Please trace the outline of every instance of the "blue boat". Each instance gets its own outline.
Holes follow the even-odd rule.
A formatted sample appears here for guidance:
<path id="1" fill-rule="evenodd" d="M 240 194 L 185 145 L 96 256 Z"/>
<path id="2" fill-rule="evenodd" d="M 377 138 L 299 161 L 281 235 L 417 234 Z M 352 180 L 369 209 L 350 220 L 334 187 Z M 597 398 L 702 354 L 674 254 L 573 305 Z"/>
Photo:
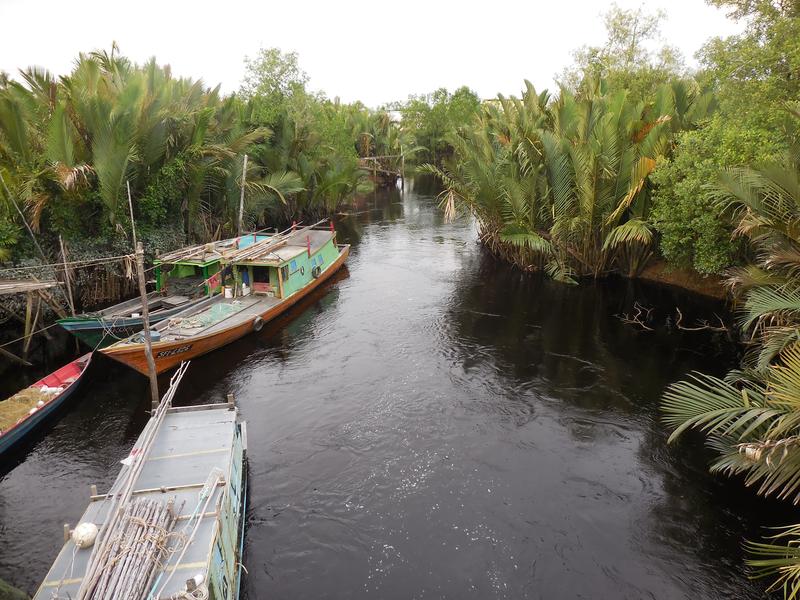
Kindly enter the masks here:
<path id="1" fill-rule="evenodd" d="M 0 403 L 0 455 L 21 441 L 61 406 L 75 392 L 91 360 L 92 353 L 87 353 L 50 374 L 28 387 Z"/>

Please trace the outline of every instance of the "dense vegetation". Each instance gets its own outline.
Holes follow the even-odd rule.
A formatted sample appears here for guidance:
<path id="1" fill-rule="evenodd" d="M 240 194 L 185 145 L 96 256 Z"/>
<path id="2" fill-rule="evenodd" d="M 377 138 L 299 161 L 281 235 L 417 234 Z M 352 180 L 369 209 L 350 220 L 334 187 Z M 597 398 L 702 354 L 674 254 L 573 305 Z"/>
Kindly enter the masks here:
<path id="1" fill-rule="evenodd" d="M 731 6 L 749 23 L 743 35 L 709 41 L 700 52 L 701 70 L 690 74 L 676 50 L 666 45 L 654 50 L 661 16 L 613 8 L 606 17 L 607 43 L 602 47 L 584 47 L 575 52 L 575 64 L 563 71 L 558 93 L 538 92 L 529 83 L 520 98 L 502 98 L 483 103 L 472 127 L 450 127 L 446 137 L 455 154 L 428 169 L 438 174 L 447 187 L 444 197 L 448 212 L 464 209 L 476 216 L 489 249 L 526 269 L 544 269 L 559 280 L 572 281 L 581 276 L 600 276 L 614 270 L 635 277 L 652 254 L 659 255 L 673 267 L 693 270 L 700 275 L 724 273 L 729 267 L 745 264 L 751 258 L 747 244 L 733 235 L 735 221 L 721 217 L 717 198 L 708 188 L 726 168 L 759 164 L 778 156 L 796 142 L 798 130 L 785 106 L 798 97 L 799 28 L 793 3 L 745 3 Z"/>
<path id="2" fill-rule="evenodd" d="M 127 242 L 130 226 L 126 186 L 130 185 L 136 221 L 150 245 L 164 249 L 189 240 L 205 240 L 236 232 L 241 180 L 245 179 L 247 228 L 327 215 L 358 191 L 370 188 L 366 172 L 359 168 L 359 157 L 400 151 L 399 129 L 385 111 L 371 111 L 359 104 L 345 105 L 305 90 L 306 77 L 297 65 L 297 56 L 270 49 L 247 61 L 248 75 L 240 93 L 226 97 L 196 81 L 173 77 L 169 69 L 153 61 L 136 66 L 114 49 L 110 52 L 81 53 L 71 74 L 58 78 L 36 67 L 21 72 L 21 83 L 4 76 L 0 82 L 0 173 L 6 186 L 0 186 L 0 258 L 33 255 L 20 212 L 48 248 L 59 234 L 81 246 L 107 247 Z M 244 153 L 248 155 L 247 174 L 242 174 Z"/>
<path id="3" fill-rule="evenodd" d="M 246 182 L 246 227 L 270 226 L 329 214 L 370 185 L 361 157 L 404 155 L 443 180 L 443 208 L 450 219 L 463 211 L 477 218 L 483 243 L 497 255 L 525 269 L 540 270 L 565 283 L 615 272 L 636 277 L 654 255 L 676 268 L 727 276 L 740 310 L 740 328 L 747 334 L 748 352 L 740 368 L 721 379 L 700 374 L 670 387 L 662 402 L 673 440 L 688 429 L 702 430 L 719 456 L 712 470 L 739 476 L 761 493 L 800 502 L 800 93 L 800 4 L 795 0 L 710 0 L 746 25 L 741 35 L 708 41 L 699 53 L 700 69 L 690 71 L 675 48 L 658 43 L 660 16 L 614 8 L 606 15 L 607 41 L 602 47 L 579 47 L 554 92 L 536 90 L 529 82 L 520 96 L 483 100 L 467 88 L 412 97 L 379 110 L 332 100 L 310 90 L 296 56 L 268 48 L 247 61 L 247 75 L 239 93 L 227 97 L 197 81 L 177 78 L 153 60 L 138 66 L 113 51 L 80 55 L 71 74 L 59 78 L 35 68 L 21 72 L 21 82 L 0 78 L 0 260 L 33 256 L 23 216 L 48 248 L 54 248 L 59 234 L 86 247 L 106 248 L 129 243 L 127 185 L 129 181 L 138 225 L 151 246 L 163 247 L 235 233 L 240 186 Z M 800 524 L 780 532 L 772 544 L 750 544 L 757 574 L 779 573 L 776 585 L 793 597 L 800 594 Z"/>

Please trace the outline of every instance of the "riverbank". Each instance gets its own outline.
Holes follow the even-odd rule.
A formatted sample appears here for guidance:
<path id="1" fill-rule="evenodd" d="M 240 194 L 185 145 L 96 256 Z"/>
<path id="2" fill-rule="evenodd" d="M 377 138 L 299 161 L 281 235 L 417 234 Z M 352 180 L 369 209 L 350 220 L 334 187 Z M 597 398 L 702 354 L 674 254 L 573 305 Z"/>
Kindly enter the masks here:
<path id="1" fill-rule="evenodd" d="M 696 272 L 677 268 L 670 265 L 661 259 L 654 259 L 649 262 L 639 277 L 643 280 L 676 288 L 696 294 L 722 301 L 728 299 L 728 292 L 725 286 L 725 279 L 717 275 L 702 275 Z"/>

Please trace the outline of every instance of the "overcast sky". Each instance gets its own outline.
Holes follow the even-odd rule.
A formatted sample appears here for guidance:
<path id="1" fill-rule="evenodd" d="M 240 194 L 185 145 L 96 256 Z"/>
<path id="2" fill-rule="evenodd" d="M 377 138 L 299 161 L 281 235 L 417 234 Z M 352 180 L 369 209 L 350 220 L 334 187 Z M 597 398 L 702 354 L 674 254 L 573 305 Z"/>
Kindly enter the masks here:
<path id="1" fill-rule="evenodd" d="M 237 91 L 243 74 L 243 56 L 255 54 L 261 46 L 298 51 L 301 65 L 310 77 L 310 87 L 346 101 L 359 99 L 371 106 L 444 87 L 469 86 L 485 99 L 499 93 L 518 94 L 526 77 L 538 88 L 553 87 L 553 77 L 571 62 L 570 52 L 583 44 L 601 44 L 605 37 L 601 14 L 612 4 L 605 1 L 560 0 L 544 2 L 407 0 L 396 2 L 333 0 L 318 2 L 222 1 L 134 0 L 124 3 L 117 0 L 0 0 L 0 23 L 4 24 L 0 44 L 0 69 L 14 75 L 21 66 L 40 65 L 59 75 L 68 73 L 78 52 L 110 47 L 115 40 L 123 53 L 139 63 L 155 55 L 160 63 L 170 64 L 175 74 L 203 79 L 210 86 L 221 82 L 224 92 Z M 643 6 L 650 12 L 662 7 L 668 14 L 662 29 L 663 40 L 679 48 L 692 66 L 694 54 L 708 37 L 733 34 L 741 28 L 702 0 L 661 0 L 649 2 L 618 0 L 623 8 Z"/>

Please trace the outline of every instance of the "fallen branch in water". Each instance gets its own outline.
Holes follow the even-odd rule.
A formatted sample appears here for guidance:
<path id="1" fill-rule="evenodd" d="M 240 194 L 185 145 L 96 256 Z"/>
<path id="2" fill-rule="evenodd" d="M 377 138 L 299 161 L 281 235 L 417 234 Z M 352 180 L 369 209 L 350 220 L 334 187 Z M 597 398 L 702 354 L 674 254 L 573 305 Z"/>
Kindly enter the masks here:
<path id="1" fill-rule="evenodd" d="M 614 315 L 619 319 L 626 324 L 637 326 L 647 331 L 653 331 L 654 329 L 646 325 L 645 321 L 649 319 L 651 313 L 654 309 L 653 307 L 649 308 L 642 307 L 637 300 L 634 304 L 634 312 L 632 316 L 627 313 L 620 315 Z M 644 315 L 644 321 L 642 318 Z"/>
<path id="2" fill-rule="evenodd" d="M 715 313 L 715 316 L 721 325 L 717 326 L 712 325 L 706 320 L 699 320 L 700 326 L 690 327 L 682 325 L 683 316 L 679 308 L 676 306 L 677 318 L 674 325 L 679 329 L 686 331 L 707 331 L 726 332 L 728 329 L 721 317 Z"/>

